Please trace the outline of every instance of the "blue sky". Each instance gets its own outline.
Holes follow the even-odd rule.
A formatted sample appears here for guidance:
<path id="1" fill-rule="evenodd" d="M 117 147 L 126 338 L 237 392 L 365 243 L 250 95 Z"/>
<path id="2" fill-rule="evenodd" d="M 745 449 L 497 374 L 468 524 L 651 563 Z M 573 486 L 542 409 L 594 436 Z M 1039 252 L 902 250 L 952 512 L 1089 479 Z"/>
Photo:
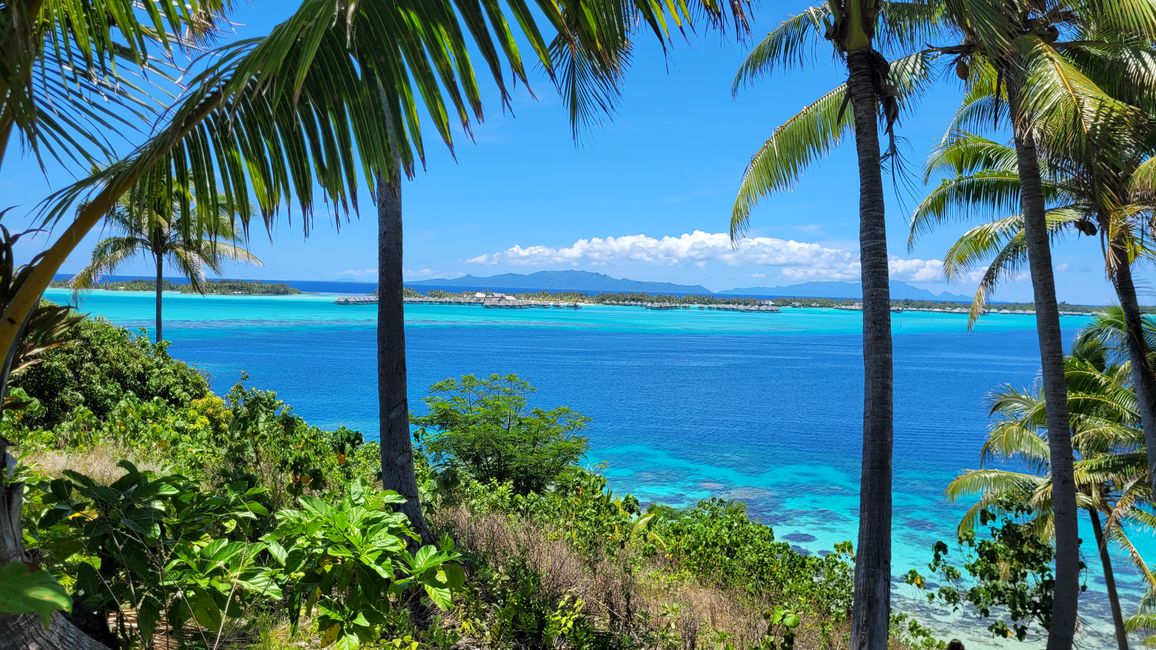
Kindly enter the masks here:
<path id="1" fill-rule="evenodd" d="M 537 100 L 523 90 L 516 93 L 512 112 L 503 113 L 492 95 L 485 122 L 475 128 L 475 141 L 459 140 L 456 160 L 432 141 L 427 168 L 405 186 L 405 275 L 409 279 L 583 268 L 620 277 L 707 285 L 708 289 L 788 285 L 803 281 L 854 279 L 857 275 L 857 177 L 851 142 L 811 169 L 793 192 L 769 198 L 753 213 L 749 238 L 733 250 L 725 235 L 735 191 L 749 156 L 778 124 L 843 79 L 838 66 L 823 52 L 808 72 L 780 72 L 732 98 L 730 82 L 751 42 L 737 44 L 710 33 L 675 39 L 666 57 L 652 38 L 640 38 L 618 111 L 603 124 L 585 130 L 579 143 L 572 141 L 564 107 L 541 73 L 532 80 Z M 375 213 L 366 200 L 362 216 L 336 227 L 320 212 L 308 240 L 303 235 L 299 218 L 283 214 L 270 236 L 255 230 L 250 249 L 264 261 L 264 267 L 229 266 L 226 277 L 271 279 L 372 280 L 376 261 Z M 922 193 L 921 166 L 958 100 L 959 88 L 952 74 L 897 127 L 910 180 L 889 184 L 888 215 L 893 278 L 934 290 L 970 294 L 975 287 L 969 282 L 947 286 L 938 268 L 943 251 L 966 226 L 952 226 L 921 239 L 915 249 L 907 250 L 907 217 Z M 1057 288 L 1062 301 L 1101 303 L 1112 301 L 1096 239 L 1069 237 L 1055 249 Z M 1 202 L 19 216 L 69 177 L 54 168 L 45 176 L 31 160 L 11 157 L 0 175 Z M 238 37 L 263 34 L 290 11 L 279 2 L 244 5 L 233 17 Z M 753 29 L 756 39 L 803 2 L 760 3 Z M 61 270 L 72 273 L 83 266 L 98 235 L 89 236 Z M 1002 287 L 997 299 L 1030 299 L 1030 284 L 1023 278 Z M 1150 267 L 1138 273 L 1143 301 L 1156 302 Z M 126 265 L 119 273 L 147 275 L 150 269 L 143 260 Z"/>

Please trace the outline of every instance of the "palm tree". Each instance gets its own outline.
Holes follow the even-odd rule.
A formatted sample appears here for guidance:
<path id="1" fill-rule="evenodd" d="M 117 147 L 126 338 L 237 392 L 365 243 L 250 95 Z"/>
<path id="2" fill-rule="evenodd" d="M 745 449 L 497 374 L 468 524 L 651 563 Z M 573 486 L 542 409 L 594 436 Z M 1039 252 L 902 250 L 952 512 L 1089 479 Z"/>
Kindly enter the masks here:
<path id="1" fill-rule="evenodd" d="M 1135 358 L 1145 359 L 1151 350 L 1142 335 L 1143 326 L 1131 266 L 1140 257 L 1151 257 L 1145 235 L 1151 224 L 1153 194 L 1147 181 L 1155 168 L 1150 154 L 1156 149 L 1156 132 L 1146 120 L 1132 125 L 1137 132 L 1111 138 L 1112 147 L 1082 147 L 1066 158 L 1062 153 L 1064 124 L 1039 130 L 1042 140 L 1059 140 L 1057 146 L 1046 146 L 1041 166 L 1049 232 L 1054 237 L 1069 230 L 1089 235 L 1099 233 L 1107 271 L 1128 324 L 1127 346 Z M 921 232 L 955 215 L 1003 212 L 1020 184 L 1014 148 L 967 132 L 954 125 L 928 161 L 926 179 L 940 169 L 955 174 L 941 182 L 916 209 L 911 224 L 910 244 Z M 970 310 L 970 324 L 974 323 L 997 284 L 1023 266 L 1027 256 L 1022 214 L 1015 214 L 968 230 L 947 252 L 944 269 L 950 280 L 959 277 L 985 259 L 991 261 L 983 275 Z M 1130 103 L 1151 105 L 1156 65 L 1128 47 L 1119 52 L 1093 47 L 1080 66 L 1104 86 L 1115 86 L 1113 95 Z M 1151 364 L 1132 364 L 1144 430 L 1154 454 L 1149 463 L 1156 463 L 1156 381 Z M 979 101 L 991 101 L 990 97 L 974 97 L 961 111 L 961 120 Z M 1128 124 L 1108 125 L 1098 140 Z"/>
<path id="2" fill-rule="evenodd" d="M 156 281 L 155 294 L 155 336 L 157 343 L 162 340 L 162 314 L 165 261 L 177 268 L 195 290 L 203 293 L 206 270 L 220 274 L 223 261 L 231 260 L 260 265 L 261 261 L 243 247 L 243 239 L 235 228 L 233 218 L 222 205 L 214 220 L 200 220 L 191 218 L 178 201 L 140 204 L 129 198 L 120 201 L 105 219 L 106 225 L 119 233 L 101 240 L 94 247 L 89 265 L 74 276 L 70 282 L 75 292 L 94 288 L 104 275 L 113 273 L 120 265 L 131 258 L 143 255 L 154 263 Z"/>
<path id="3" fill-rule="evenodd" d="M 893 413 L 893 382 L 889 276 L 879 127 L 890 137 L 887 155 L 895 154 L 893 131 L 904 96 L 916 92 L 927 79 L 929 57 L 917 54 L 892 64 L 876 48 L 877 30 L 885 43 L 915 46 L 936 24 L 937 8 L 920 2 L 883 2 L 872 0 L 832 0 L 784 21 L 751 51 L 736 77 L 735 86 L 785 64 L 803 64 L 807 48 L 821 32 L 847 67 L 847 82 L 810 105 L 779 127 L 752 158 L 741 182 L 731 220 L 731 238 L 738 239 L 746 229 L 752 209 L 761 198 L 791 188 L 806 166 L 827 152 L 852 128 L 858 157 L 860 246 L 863 299 L 863 347 L 864 369 L 863 440 L 858 541 L 856 556 L 852 648 L 881 648 L 887 645 L 890 612 Z"/>
<path id="4" fill-rule="evenodd" d="M 1048 423 L 1056 549 L 1056 586 L 1048 650 L 1071 649 L 1074 639 L 1079 593 L 1079 557 L 1076 496 L 1062 340 L 1049 241 L 1046 198 L 1037 141 L 1043 128 L 1063 127 L 1064 142 L 1052 140 L 1048 144 L 1069 151 L 1109 145 L 1103 131 L 1137 118 L 1135 111 L 1117 102 L 1080 71 L 1067 56 L 1069 48 L 1111 46 L 1131 40 L 1149 43 L 1156 34 L 1156 14 L 1149 0 L 1071 0 L 1041 3 L 1034 0 L 964 2 L 948 0 L 944 4 L 950 24 L 962 34 L 961 44 L 936 50 L 954 56 L 960 76 L 968 81 L 971 97 L 992 96 L 993 102 L 972 102 L 974 114 L 997 117 L 1002 103 L 1006 101 L 1014 145 L 1020 208 L 1033 291 Z"/>
<path id="5" fill-rule="evenodd" d="M 1152 586 L 1156 586 L 1156 580 L 1130 539 L 1125 524 L 1147 528 L 1153 523 L 1144 509 L 1152 504 L 1143 432 L 1138 428 L 1139 418 L 1135 408 L 1135 394 L 1126 383 L 1129 373 L 1126 362 L 1115 366 L 1099 332 L 1091 331 L 1082 336 L 1075 353 L 1066 359 L 1065 370 L 1071 409 L 1073 439 L 1081 457 L 1074 463 L 1078 505 L 1088 513 L 1104 574 L 1117 644 L 1120 650 L 1127 650 L 1127 634 L 1108 546 L 1110 540 L 1126 552 Z M 961 520 L 960 531 L 974 529 L 980 512 L 1007 503 L 1026 506 L 1036 513 L 1031 524 L 1043 539 L 1054 538 L 1055 526 L 1052 482 L 1048 479 L 1050 454 L 1047 438 L 1046 402 L 1038 390 L 1019 390 L 1007 385 L 993 394 L 991 412 L 995 420 L 981 451 L 981 466 L 993 461 L 1016 461 L 1028 469 L 1020 472 L 999 467 L 968 470 L 952 481 L 945 492 L 951 500 L 980 495 Z"/>
<path id="6" fill-rule="evenodd" d="M 26 320 L 56 272 L 75 247 L 123 197 L 150 175 L 169 177 L 198 197 L 197 218 L 207 216 L 206 206 L 225 205 L 230 213 L 245 216 L 258 210 L 268 225 L 281 208 L 293 203 L 308 230 L 320 197 L 338 218 L 357 210 L 359 183 L 414 174 L 415 162 L 425 160 L 422 128 L 432 124 L 441 140 L 452 150 L 454 125 L 466 131 L 484 116 L 476 59 L 493 82 L 504 105 L 517 82 L 529 84 L 520 48 L 526 45 L 570 100 L 571 114 L 579 117 L 612 104 L 634 27 L 645 27 L 665 43 L 672 31 L 693 26 L 693 14 L 704 15 L 716 25 L 730 17 L 743 26 L 745 0 L 704 0 L 657 3 L 650 0 L 508 0 L 502 7 L 469 0 L 306 1 L 266 37 L 221 46 L 204 69 L 186 81 L 184 92 L 154 132 L 129 155 L 49 197 L 42 215 L 47 226 L 75 214 L 3 303 L 0 324 L 0 350 L 14 350 Z M 87 24 L 89 10 L 108 21 L 125 13 L 77 6 L 73 15 L 61 14 L 69 3 L 45 1 L 17 4 L 20 20 L 0 26 L 20 38 L 0 41 L 0 71 L 25 71 L 72 47 L 70 24 Z M 178 18 L 200 18 L 215 6 L 165 4 L 151 28 L 125 32 L 141 41 L 140 48 L 104 47 L 97 62 L 122 53 L 139 66 L 152 32 L 160 31 L 160 41 L 186 31 Z M 9 98 L 27 99 L 40 87 L 3 78 L 0 96 L 7 112 Z M 77 108 L 69 127 L 99 134 L 106 118 Z M 5 485 L 0 496 L 0 516 L 19 522 L 19 498 Z M 45 33 L 27 28 L 57 22 L 66 37 L 61 48 Z M 414 480 L 411 456 L 382 459 L 399 465 L 398 475 Z M 37 121 L 26 117 L 12 122 L 29 134 Z M 557 34 L 552 43 L 542 35 L 542 24 Z M 6 137 L 10 127 L 0 120 L 0 136 Z M 397 440 L 399 450 L 411 443 Z"/>
<path id="7" fill-rule="evenodd" d="M 413 161 L 407 150 L 399 149 L 396 144 L 403 139 L 391 126 L 390 146 L 394 164 L 386 173 L 379 173 L 375 182 L 378 224 L 377 382 L 378 386 L 379 428 L 383 485 L 407 498 L 401 508 L 426 543 L 434 543 L 424 519 L 413 462 L 413 449 L 408 406 L 408 382 L 406 362 L 404 315 L 402 169 L 412 169 Z M 657 21 L 661 17 L 648 2 L 606 4 L 597 27 L 598 48 L 591 48 L 576 40 L 565 38 L 566 34 L 578 34 L 590 27 L 581 13 L 569 10 L 561 15 L 566 25 L 547 47 L 552 68 L 558 71 L 557 83 L 569 110 L 570 123 L 576 137 L 581 125 L 612 109 L 630 48 L 630 32 L 638 25 L 648 25 L 661 40 L 665 33 Z M 721 26 L 724 17 L 720 3 L 710 0 L 699 0 L 713 26 Z M 747 28 L 742 3 L 732 0 L 730 4 L 737 32 Z M 388 104 L 384 113 L 388 124 L 394 124 L 394 114 Z M 672 16 L 677 19 L 685 7 Z"/>

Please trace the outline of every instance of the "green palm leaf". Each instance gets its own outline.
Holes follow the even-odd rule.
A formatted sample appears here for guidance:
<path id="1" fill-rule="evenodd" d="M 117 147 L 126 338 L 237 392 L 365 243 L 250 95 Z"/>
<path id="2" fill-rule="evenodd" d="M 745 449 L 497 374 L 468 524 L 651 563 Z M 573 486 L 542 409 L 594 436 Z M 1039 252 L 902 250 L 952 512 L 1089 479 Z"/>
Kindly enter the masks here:
<path id="1" fill-rule="evenodd" d="M 807 106 L 772 133 L 751 159 L 741 181 L 732 212 L 731 235 L 736 238 L 744 232 L 752 210 L 764 196 L 792 189 L 804 170 L 827 154 L 840 143 L 852 125 L 852 116 L 846 104 L 846 85 L 841 85 Z M 932 66 L 935 56 L 930 53 L 917 53 L 891 63 L 890 78 L 902 106 L 910 107 L 911 101 L 932 79 Z"/>

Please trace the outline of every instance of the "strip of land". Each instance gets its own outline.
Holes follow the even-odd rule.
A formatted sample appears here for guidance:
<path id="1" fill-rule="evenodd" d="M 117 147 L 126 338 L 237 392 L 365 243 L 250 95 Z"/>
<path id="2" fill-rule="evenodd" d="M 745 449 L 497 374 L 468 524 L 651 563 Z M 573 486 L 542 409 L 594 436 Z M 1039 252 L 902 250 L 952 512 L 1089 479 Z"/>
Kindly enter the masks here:
<path id="1" fill-rule="evenodd" d="M 213 295 L 296 295 L 304 292 L 285 284 L 243 280 L 209 280 L 201 283 L 200 290 L 187 283 L 178 283 L 165 280 L 162 284 L 163 291 L 183 293 L 199 293 Z M 153 280 L 139 279 L 133 280 L 101 282 L 94 288 L 99 290 L 120 291 L 142 291 L 155 292 L 157 283 Z M 59 280 L 51 283 L 50 288 L 73 289 L 69 281 Z"/>
<path id="2" fill-rule="evenodd" d="M 791 297 L 770 299 L 761 297 L 683 295 L 656 295 L 640 293 L 523 292 L 506 293 L 432 290 L 423 293 L 411 288 L 405 288 L 406 303 L 474 305 L 493 308 L 579 308 L 585 305 L 631 306 L 657 310 L 680 309 L 693 309 L 756 312 L 777 312 L 784 308 L 820 308 L 850 310 L 862 310 L 861 301 L 854 299 Z M 894 299 L 892 303 L 892 312 L 910 311 L 940 313 L 969 313 L 971 304 L 964 302 L 906 299 Z M 1034 303 L 990 303 L 984 313 L 1033 315 Z M 1104 308 L 1101 306 L 1060 303 L 1061 315 L 1089 315 Z M 363 305 L 376 304 L 378 298 L 373 294 L 337 298 L 337 303 L 345 305 Z M 1145 313 L 1156 313 L 1156 307 L 1143 307 Z"/>

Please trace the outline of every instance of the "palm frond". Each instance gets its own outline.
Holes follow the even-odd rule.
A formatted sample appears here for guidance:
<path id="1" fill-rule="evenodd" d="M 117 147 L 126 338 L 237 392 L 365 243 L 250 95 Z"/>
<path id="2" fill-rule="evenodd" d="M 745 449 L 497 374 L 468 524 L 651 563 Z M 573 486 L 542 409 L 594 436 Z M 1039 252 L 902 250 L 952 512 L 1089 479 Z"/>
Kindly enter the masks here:
<path id="1" fill-rule="evenodd" d="M 82 291 L 94 288 L 98 285 L 102 277 L 112 272 L 124 262 L 133 257 L 148 253 L 148 242 L 136 236 L 117 236 L 102 239 L 94 246 L 91 256 L 90 263 L 73 276 L 70 282 L 73 292 L 74 298 Z"/>
<path id="2" fill-rule="evenodd" d="M 751 211 L 763 197 L 793 188 L 804 170 L 828 153 L 841 142 L 853 124 L 844 83 L 804 108 L 773 132 L 751 159 L 743 176 L 732 211 L 730 232 L 733 239 L 740 237 L 746 229 Z M 934 53 L 920 52 L 896 60 L 890 65 L 889 79 L 901 107 L 907 111 L 913 104 L 914 99 L 932 81 Z"/>
<path id="3" fill-rule="evenodd" d="M 822 158 L 841 142 L 851 126 L 851 116 L 843 108 L 846 95 L 846 86 L 839 86 L 802 110 L 774 131 L 771 136 L 756 152 L 749 163 L 741 181 L 733 209 L 730 230 L 732 238 L 738 238 L 745 230 L 751 212 L 762 197 L 790 189 L 796 184 L 803 171 L 817 160 Z"/>
<path id="4" fill-rule="evenodd" d="M 934 173 L 946 170 L 956 176 L 963 176 L 985 171 L 1008 172 L 1017 173 L 1016 153 L 1013 147 L 978 135 L 962 132 L 939 144 L 929 155 L 925 167 L 925 183 Z"/>
<path id="5" fill-rule="evenodd" d="M 744 83 L 752 83 L 777 67 L 790 66 L 803 66 L 814 54 L 815 46 L 824 42 L 825 26 L 824 22 L 830 18 L 831 12 L 827 4 L 810 6 L 798 14 L 785 19 L 753 47 L 740 66 L 732 84 L 732 92 L 736 93 Z"/>

